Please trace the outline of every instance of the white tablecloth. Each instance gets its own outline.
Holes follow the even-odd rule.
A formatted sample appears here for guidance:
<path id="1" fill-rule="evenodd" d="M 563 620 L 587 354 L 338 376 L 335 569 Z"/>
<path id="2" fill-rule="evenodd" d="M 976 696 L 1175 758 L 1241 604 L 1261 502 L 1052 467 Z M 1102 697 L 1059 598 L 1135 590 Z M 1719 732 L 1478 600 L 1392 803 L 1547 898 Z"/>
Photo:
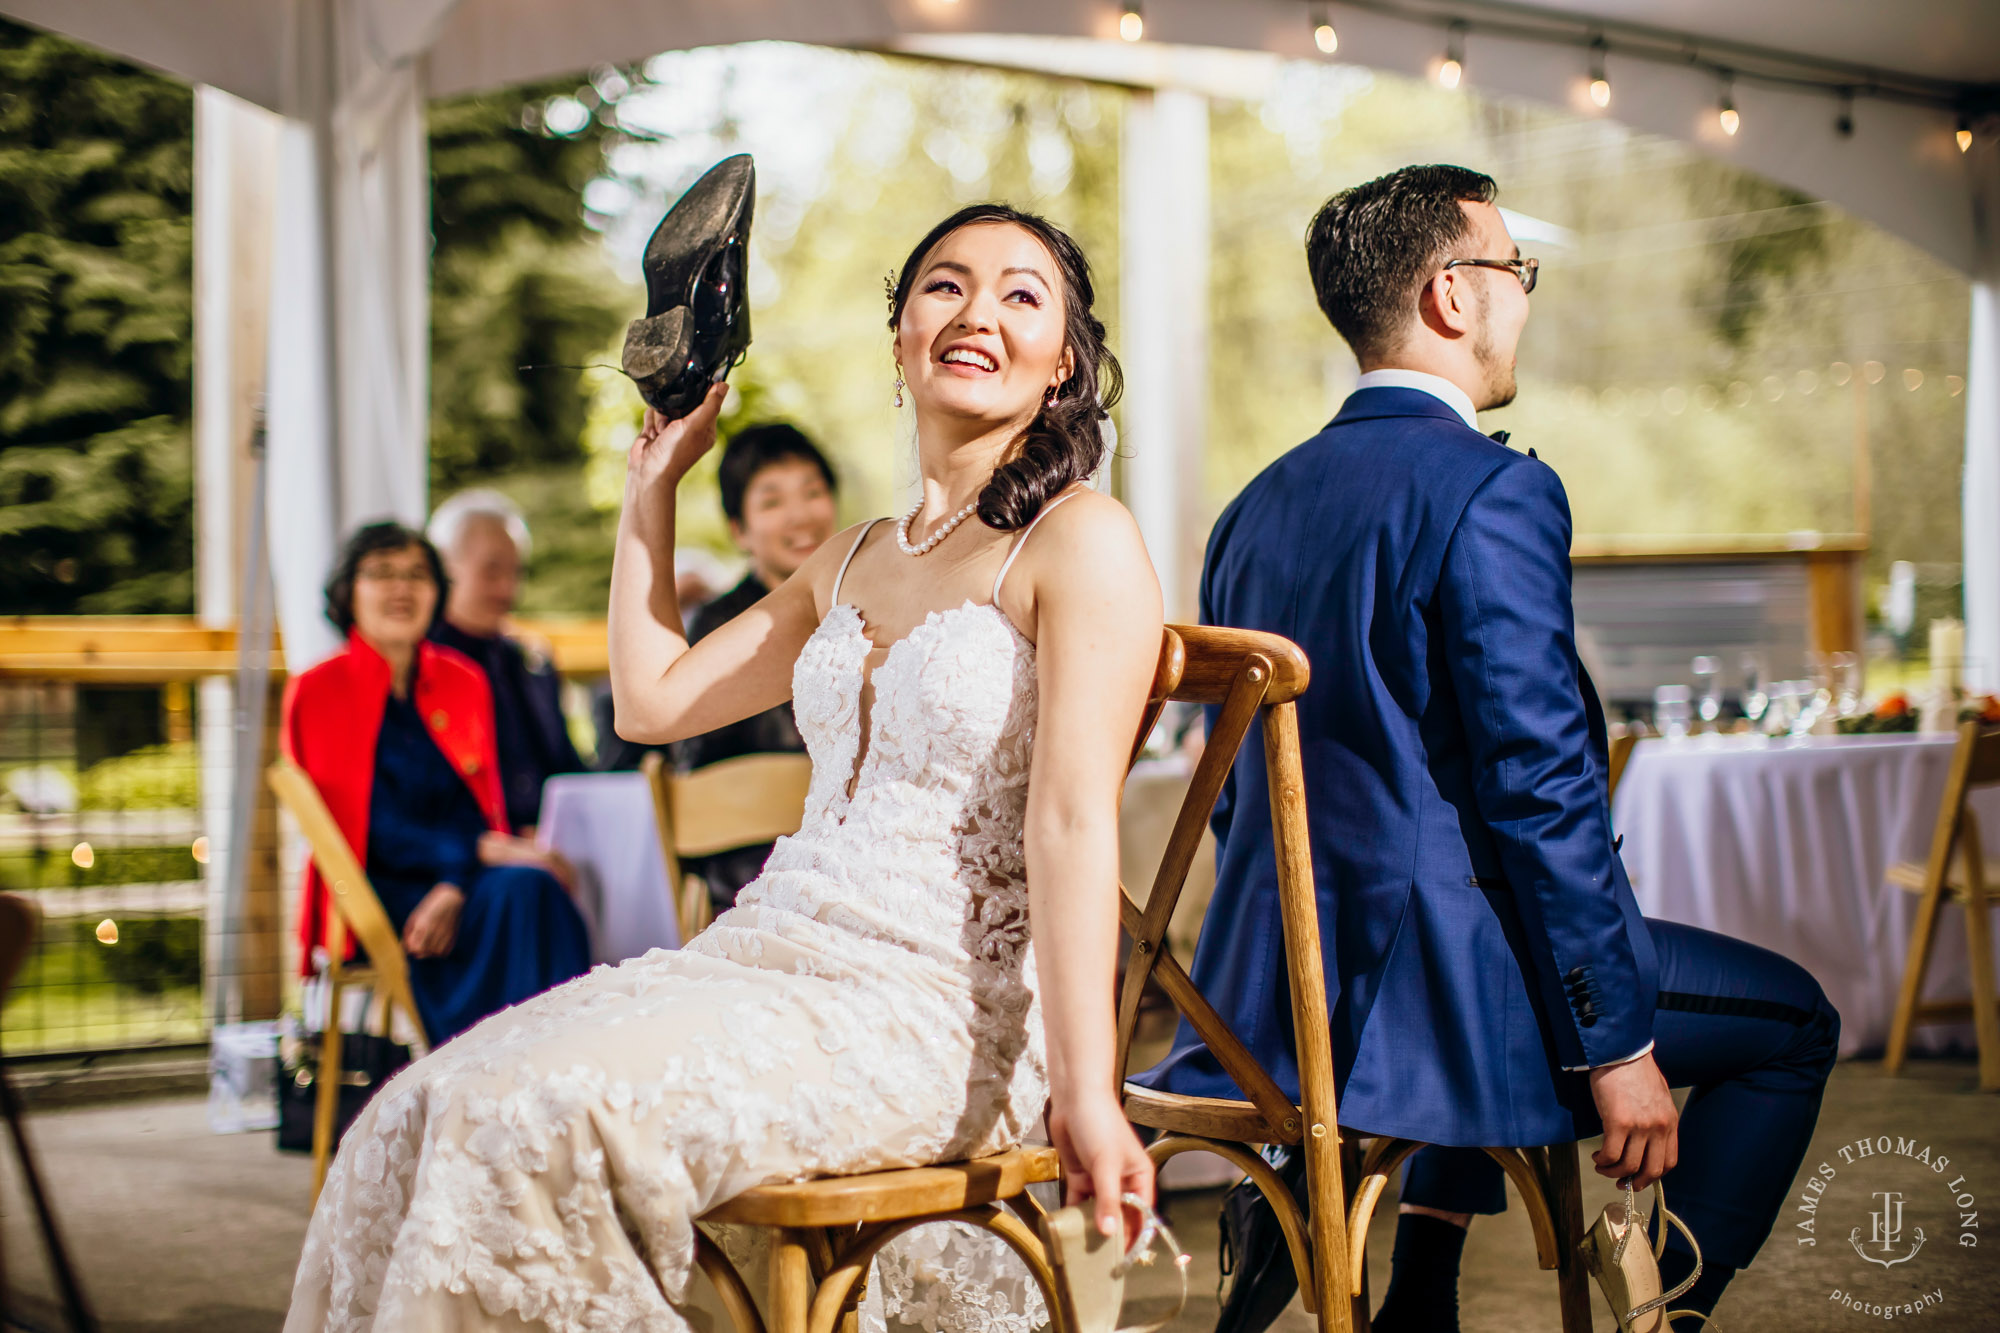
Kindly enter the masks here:
<path id="1" fill-rule="evenodd" d="M 569 858 L 580 871 L 579 901 L 590 927 L 593 962 L 616 963 L 659 947 L 676 948 L 680 943 L 673 902 L 660 849 L 650 792 L 642 773 L 563 774 L 546 782 L 537 840 Z"/>
<path id="2" fill-rule="evenodd" d="M 1777 951 L 1810 969 L 1842 1016 L 1841 1053 L 1878 1052 L 1887 1041 L 1916 906 L 1916 896 L 1884 882 L 1885 867 L 1894 862 L 1925 860 L 1942 798 L 1954 737 L 1916 735 L 1764 741 L 1743 736 L 1645 740 L 1636 748 L 1616 795 L 1614 819 L 1639 905 L 1648 916 L 1703 927 Z M 1940 930 L 1926 995 L 1964 997 L 1969 989 L 1962 915 L 1947 910 Z M 1915 1049 L 1971 1048 L 1970 1024 L 1916 1029 Z M 1974 806 L 1988 827 L 2000 827 L 1999 792 L 1975 795 Z"/>

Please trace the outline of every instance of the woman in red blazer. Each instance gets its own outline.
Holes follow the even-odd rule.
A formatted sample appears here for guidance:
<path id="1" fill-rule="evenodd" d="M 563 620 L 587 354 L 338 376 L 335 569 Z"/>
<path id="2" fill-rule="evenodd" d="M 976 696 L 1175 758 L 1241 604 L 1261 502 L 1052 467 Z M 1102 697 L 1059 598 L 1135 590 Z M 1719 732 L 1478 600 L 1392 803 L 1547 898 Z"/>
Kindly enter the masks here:
<path id="1" fill-rule="evenodd" d="M 560 859 L 506 833 L 490 688 L 477 666 L 451 650 L 425 641 L 444 598 L 445 578 L 437 553 L 421 535 L 392 521 L 365 525 L 349 539 L 326 589 L 327 615 L 348 637 L 345 650 L 290 680 L 284 704 L 284 751 L 312 778 L 403 938 L 418 1006 L 431 1042 L 441 1043 L 481 1018 L 586 971 L 590 954 L 583 920 L 557 875 L 569 875 Z M 315 950 L 325 947 L 328 901 L 319 873 L 308 866 L 301 923 L 302 971 L 312 974 Z"/>

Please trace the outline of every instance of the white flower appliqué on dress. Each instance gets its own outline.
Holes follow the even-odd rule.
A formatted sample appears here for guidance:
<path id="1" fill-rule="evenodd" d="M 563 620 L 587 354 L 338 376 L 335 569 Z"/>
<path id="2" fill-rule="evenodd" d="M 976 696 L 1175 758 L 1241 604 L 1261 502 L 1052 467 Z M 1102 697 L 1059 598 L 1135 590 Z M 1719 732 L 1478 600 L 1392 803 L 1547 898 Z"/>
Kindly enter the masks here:
<path id="1" fill-rule="evenodd" d="M 877 671 L 865 749 L 859 708 L 871 643 L 853 606 L 835 604 L 804 646 L 793 673 L 795 714 L 815 767 L 804 820 L 727 912 L 690 944 L 596 971 L 490 1018 L 397 1075 L 347 1135 L 311 1224 L 286 1327 L 293 1332 L 496 1327 L 682 1333 L 697 1215 L 759 1183 L 942 1161 L 1005 1149 L 1037 1124 L 1047 1093 L 1023 862 L 1023 821 L 1037 700 L 1033 647 L 994 605 L 969 603 L 933 616 L 892 647 Z M 940 1227 L 914 1232 L 881 1258 L 888 1321 L 935 1330 L 994 1328 L 1022 1333 L 1043 1322 L 1039 1299 L 970 1233 Z"/>

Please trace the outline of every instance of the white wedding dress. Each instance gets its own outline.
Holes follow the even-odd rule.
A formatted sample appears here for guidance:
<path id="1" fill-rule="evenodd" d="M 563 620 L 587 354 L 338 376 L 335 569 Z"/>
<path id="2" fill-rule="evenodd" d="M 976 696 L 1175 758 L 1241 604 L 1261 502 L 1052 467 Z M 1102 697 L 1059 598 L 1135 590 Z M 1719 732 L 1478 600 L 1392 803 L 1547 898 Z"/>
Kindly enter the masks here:
<path id="1" fill-rule="evenodd" d="M 1034 647 L 995 604 L 967 603 L 929 618 L 892 647 L 867 683 L 870 643 L 857 608 L 839 601 L 843 563 L 828 613 L 803 647 L 793 674 L 795 714 L 815 768 L 801 831 L 778 842 L 762 874 L 714 924 L 686 946 L 599 969 L 488 1019 L 404 1070 L 382 1090 L 346 1137 L 313 1217 L 296 1280 L 287 1333 L 494 1328 L 682 1333 L 698 1215 L 741 1191 L 764 1183 L 949 1160 L 1008 1148 L 1039 1123 L 1047 1087 L 1024 874 L 1023 825 L 1037 697 Z M 1028 1331 L 1044 1321 L 1039 1297 L 990 1235 L 941 1225 L 911 1233 L 883 1254 L 878 1283 L 892 1325 Z M 863 684 L 874 686 L 865 749 L 861 725 Z"/>

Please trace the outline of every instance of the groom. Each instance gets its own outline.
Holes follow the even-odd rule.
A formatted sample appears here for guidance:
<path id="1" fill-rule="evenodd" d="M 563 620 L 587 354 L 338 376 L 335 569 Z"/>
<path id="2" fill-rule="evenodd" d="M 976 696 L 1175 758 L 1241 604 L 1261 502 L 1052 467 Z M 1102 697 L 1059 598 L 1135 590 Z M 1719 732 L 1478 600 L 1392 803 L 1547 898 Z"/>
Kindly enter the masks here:
<path id="1" fill-rule="evenodd" d="M 1365 372 L 1333 422 L 1253 480 L 1221 516 L 1210 538 L 1202 592 L 1203 621 L 1275 632 L 1301 644 L 1313 666 L 1299 715 L 1343 1126 L 1430 1143 L 1405 1175 L 1390 1288 L 1375 1327 L 1385 1333 L 1457 1329 L 1457 1264 L 1470 1215 L 1505 1209 L 1502 1173 L 1478 1147 L 1561 1144 L 1603 1133 L 1596 1170 L 1644 1186 L 1665 1175 L 1669 1204 L 1693 1229 L 1707 1262 L 1699 1284 L 1675 1306 L 1705 1311 L 1766 1239 L 1805 1153 L 1837 1046 L 1838 1018 L 1809 974 L 1783 957 L 1720 935 L 1640 916 L 1610 827 L 1604 718 L 1573 646 L 1567 499 L 1552 468 L 1479 432 L 1475 412 L 1509 404 L 1536 271 L 1510 238 L 1489 177 L 1453 166 L 1409 167 L 1334 196 L 1310 226 L 1306 252 L 1318 302 Z M 1218 880 L 1193 967 L 1193 979 L 1279 1079 L 1297 1090 L 1264 768 L 1253 740 L 1217 803 Z M 1185 1024 L 1171 1055 L 1141 1081 L 1179 1094 L 1240 1097 Z M 1677 1235 L 1661 1267 L 1670 1285 L 1694 1266 Z M 1668 1089 L 1693 1089 L 1679 1114 Z"/>

